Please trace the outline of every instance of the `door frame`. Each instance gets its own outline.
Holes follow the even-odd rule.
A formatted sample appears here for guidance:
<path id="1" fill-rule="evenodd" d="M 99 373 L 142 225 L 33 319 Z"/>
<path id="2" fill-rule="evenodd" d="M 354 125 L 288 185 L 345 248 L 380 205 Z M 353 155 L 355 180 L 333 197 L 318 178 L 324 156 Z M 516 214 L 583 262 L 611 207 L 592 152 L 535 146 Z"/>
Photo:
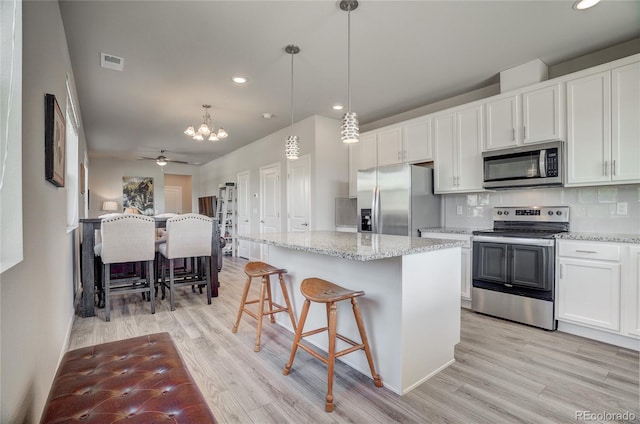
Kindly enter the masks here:
<path id="1" fill-rule="evenodd" d="M 239 182 L 241 177 L 246 175 L 247 181 L 247 193 L 244 194 L 246 198 L 247 202 L 246 207 L 247 209 L 246 214 L 248 221 L 246 225 L 248 225 L 249 232 L 251 232 L 251 212 L 250 191 L 249 189 L 251 174 L 250 170 L 245 170 L 247 171 L 238 172 L 236 176 L 236 206 L 238 207 L 240 203 L 239 201 L 241 193 L 240 188 Z M 247 245 L 248 253 L 246 257 L 248 259 L 255 259 L 251 257 L 252 247 L 252 242 L 240 240 L 238 242 L 237 256 L 240 257 L 240 243 L 246 243 Z M 237 225 L 239 230 L 241 215 L 239 213 L 239 207 L 237 210 L 237 216 L 238 220 Z"/>

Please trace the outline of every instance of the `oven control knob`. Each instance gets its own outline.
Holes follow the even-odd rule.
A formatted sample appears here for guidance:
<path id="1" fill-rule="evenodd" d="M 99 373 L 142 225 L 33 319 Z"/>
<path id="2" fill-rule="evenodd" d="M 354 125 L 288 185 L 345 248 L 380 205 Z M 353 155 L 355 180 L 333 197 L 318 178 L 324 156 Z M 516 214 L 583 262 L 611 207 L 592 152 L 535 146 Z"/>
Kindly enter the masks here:
<path id="1" fill-rule="evenodd" d="M 548 211 L 548 215 L 553 215 L 554 214 L 553 211 Z"/>
<path id="2" fill-rule="evenodd" d="M 509 215 L 509 211 L 505 211 L 504 213 L 505 215 Z"/>
<path id="3" fill-rule="evenodd" d="M 557 212 L 556 210 L 556 215 L 562 215 L 562 211 L 558 210 Z"/>
<path id="4" fill-rule="evenodd" d="M 498 216 L 499 215 L 502 215 L 504 213 L 501 211 L 497 211 Z"/>

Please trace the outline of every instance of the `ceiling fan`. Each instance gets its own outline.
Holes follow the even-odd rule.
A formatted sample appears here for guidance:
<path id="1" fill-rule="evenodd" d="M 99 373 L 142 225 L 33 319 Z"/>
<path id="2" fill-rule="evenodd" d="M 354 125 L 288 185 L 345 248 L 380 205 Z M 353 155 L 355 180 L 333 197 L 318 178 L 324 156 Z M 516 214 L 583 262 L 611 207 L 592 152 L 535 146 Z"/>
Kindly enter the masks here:
<path id="1" fill-rule="evenodd" d="M 167 151 L 165 150 L 160 150 L 160 155 L 155 158 L 147 157 L 139 157 L 138 160 L 151 160 L 155 161 L 158 166 L 163 167 L 169 163 L 188 164 L 189 164 L 189 162 L 176 160 L 173 160 L 163 155 Z"/>

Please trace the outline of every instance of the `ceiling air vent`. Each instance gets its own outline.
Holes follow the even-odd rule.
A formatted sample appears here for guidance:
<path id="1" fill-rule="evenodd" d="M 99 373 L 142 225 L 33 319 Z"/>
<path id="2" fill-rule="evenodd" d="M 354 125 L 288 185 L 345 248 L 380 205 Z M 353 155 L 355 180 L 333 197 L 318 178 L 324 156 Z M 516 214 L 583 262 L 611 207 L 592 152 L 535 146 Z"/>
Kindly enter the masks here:
<path id="1" fill-rule="evenodd" d="M 122 71 L 124 63 L 124 58 L 119 57 L 109 54 L 101 53 L 101 67 L 118 71 Z"/>

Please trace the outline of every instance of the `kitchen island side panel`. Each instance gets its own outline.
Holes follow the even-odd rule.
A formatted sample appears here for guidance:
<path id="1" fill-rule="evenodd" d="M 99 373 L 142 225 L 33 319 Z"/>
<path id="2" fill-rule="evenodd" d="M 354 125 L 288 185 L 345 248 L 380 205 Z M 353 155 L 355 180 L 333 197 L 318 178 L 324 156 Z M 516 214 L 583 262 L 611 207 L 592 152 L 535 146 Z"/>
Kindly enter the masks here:
<path id="1" fill-rule="evenodd" d="M 456 344 L 460 342 L 460 311 L 461 247 L 403 256 L 402 285 L 402 309 L 403 355 L 402 394 L 407 393 L 454 362 L 454 349 Z"/>
<path id="2" fill-rule="evenodd" d="M 460 249 L 454 248 L 369 261 L 358 261 L 279 247 L 269 246 L 268 262 L 274 266 L 287 268 L 288 272 L 285 276 L 295 315 L 298 319 L 304 299 L 299 290 L 302 279 L 313 277 L 322 278 L 349 289 L 365 291 L 365 296 L 357 298 L 360 306 L 376 369 L 380 375 L 386 388 L 398 394 L 407 393 L 419 383 L 434 375 L 453 361 L 453 350 L 460 336 L 460 303 L 459 299 Z M 359 337 L 350 302 L 338 302 L 338 333 L 357 341 Z M 326 326 L 326 310 L 323 305 L 312 303 L 304 331 Z M 363 351 L 358 351 L 338 359 L 365 375 L 370 376 L 369 368 Z M 323 333 L 305 339 L 326 352 L 327 348 L 327 335 Z M 291 325 L 285 314 L 277 314 L 276 319 L 279 324 L 292 331 Z M 279 303 L 284 302 L 277 288 L 273 292 L 274 300 Z M 342 349 L 348 346 L 339 341 L 336 349 Z"/>

